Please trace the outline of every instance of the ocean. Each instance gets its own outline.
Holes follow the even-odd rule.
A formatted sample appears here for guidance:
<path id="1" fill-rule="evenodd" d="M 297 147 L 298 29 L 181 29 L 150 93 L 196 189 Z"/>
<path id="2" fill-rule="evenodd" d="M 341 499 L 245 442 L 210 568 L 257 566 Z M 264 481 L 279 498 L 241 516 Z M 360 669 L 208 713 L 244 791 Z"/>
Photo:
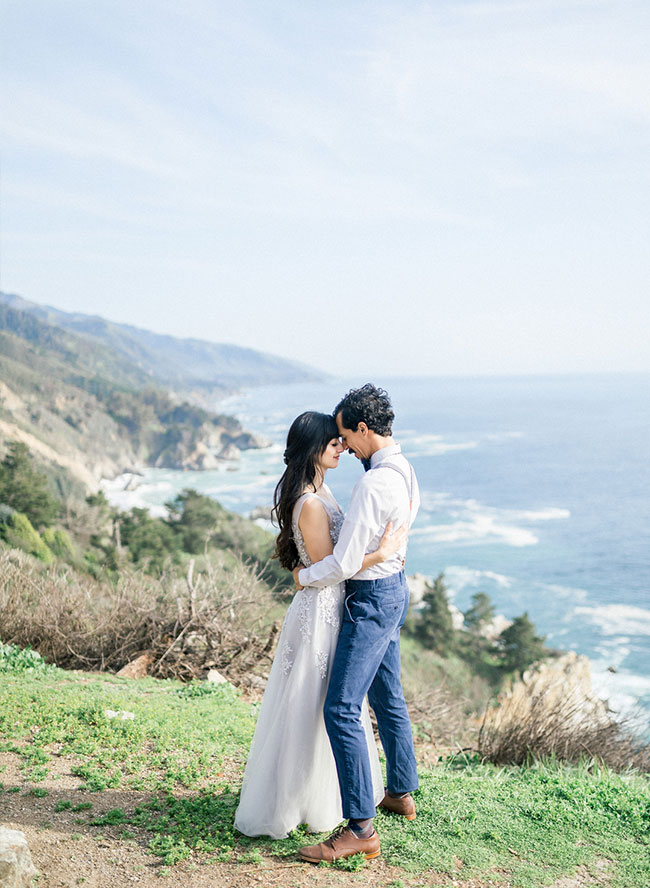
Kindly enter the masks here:
<path id="1" fill-rule="evenodd" d="M 650 711 L 650 374 L 494 378 L 372 378 L 390 393 L 396 415 L 394 435 L 417 472 L 423 503 L 409 542 L 407 573 L 444 574 L 453 603 L 466 610 L 475 591 L 487 592 L 500 612 L 510 619 L 526 611 L 550 646 L 589 655 L 595 689 L 617 710 L 628 711 L 638 705 Z M 247 428 L 269 437 L 274 444 L 265 450 L 245 452 L 239 462 L 201 473 L 147 468 L 134 489 L 124 491 L 124 476 L 104 484 L 109 500 L 122 507 L 145 506 L 163 515 L 164 503 L 185 487 L 192 487 L 242 514 L 270 503 L 273 489 L 283 469 L 282 454 L 291 419 L 307 408 L 329 412 L 348 389 L 367 380 L 344 380 L 254 389 L 218 402 L 217 410 L 238 416 Z M 353 456 L 343 455 L 338 469 L 329 472 L 326 480 L 344 507 L 362 468 Z"/>

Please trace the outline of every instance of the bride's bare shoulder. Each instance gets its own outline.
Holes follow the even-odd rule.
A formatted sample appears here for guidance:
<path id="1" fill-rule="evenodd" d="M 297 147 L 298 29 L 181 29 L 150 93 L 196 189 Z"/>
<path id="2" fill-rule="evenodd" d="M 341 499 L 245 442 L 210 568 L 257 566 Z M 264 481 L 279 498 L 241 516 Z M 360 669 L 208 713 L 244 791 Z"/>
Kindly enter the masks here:
<path id="1" fill-rule="evenodd" d="M 307 495 L 302 505 L 300 518 L 302 523 L 303 516 L 309 520 L 319 517 L 321 514 L 327 516 L 327 511 L 324 504 L 318 496 L 314 495 Z"/>
<path id="2" fill-rule="evenodd" d="M 329 516 L 326 508 L 323 502 L 316 496 L 308 496 L 303 503 L 298 520 L 298 525 L 303 535 L 303 537 L 312 533 L 318 533 L 329 527 Z"/>

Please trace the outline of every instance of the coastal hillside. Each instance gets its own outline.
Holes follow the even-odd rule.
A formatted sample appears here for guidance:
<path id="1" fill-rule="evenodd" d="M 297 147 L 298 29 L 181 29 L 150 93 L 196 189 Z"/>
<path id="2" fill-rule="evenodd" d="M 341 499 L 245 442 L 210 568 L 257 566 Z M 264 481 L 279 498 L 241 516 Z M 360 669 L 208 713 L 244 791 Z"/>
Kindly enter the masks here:
<path id="1" fill-rule="evenodd" d="M 185 683 L 83 672 L 65 672 L 45 663 L 37 654 L 0 645 L 0 739 L 0 794 L 4 823 L 25 835 L 42 884 L 107 886 L 134 883 L 149 888 L 162 884 L 200 888 L 247 888 L 251 885 L 332 888 L 357 884 L 373 888 L 420 888 L 424 885 L 470 888 L 638 888 L 649 884 L 650 783 L 641 775 L 615 773 L 593 760 L 572 767 L 556 761 L 530 763 L 527 767 L 495 766 L 469 753 L 441 754 L 434 763 L 425 763 L 426 749 L 416 738 L 420 783 L 416 798 L 418 817 L 413 823 L 381 811 L 375 821 L 382 845 L 382 856 L 367 863 L 359 856 L 327 868 L 298 861 L 297 848 L 318 839 L 301 827 L 285 839 L 249 838 L 235 831 L 233 820 L 245 758 L 254 728 L 257 705 L 228 683 Z"/>
<path id="2" fill-rule="evenodd" d="M 265 442 L 245 430 L 235 418 L 216 413 L 180 396 L 156 376 L 146 362 L 129 359 L 122 350 L 87 333 L 75 332 L 0 300 L 0 442 L 19 441 L 26 445 L 56 483 L 59 493 L 67 493 L 72 485 L 95 489 L 100 479 L 145 465 L 199 469 L 216 467 L 219 459 L 235 457 L 240 449 L 262 446 Z M 232 372 L 221 385 L 224 392 L 235 378 Z M 162 365 L 165 356 L 158 352 L 158 359 Z M 215 364 L 214 387 L 218 378 Z"/>
<path id="3" fill-rule="evenodd" d="M 291 576 L 272 559 L 273 535 L 190 488 L 167 503 L 164 519 L 137 507 L 121 513 L 97 493 L 74 505 L 51 498 L 23 443 L 13 441 L 0 464 L 0 790 L 5 824 L 30 852 L 45 884 L 87 881 L 98 886 L 131 880 L 151 887 L 164 875 L 173 885 L 283 884 L 289 866 L 295 886 L 314 885 L 314 870 L 296 860 L 296 849 L 307 841 L 301 828 L 282 842 L 242 837 L 232 826 L 245 757 L 291 586 Z M 371 865 L 356 857 L 318 875 L 317 885 L 332 886 L 363 868 L 362 879 L 372 888 L 448 884 L 532 888 L 636 887 L 648 881 L 648 748 L 592 696 L 586 661 L 547 649 L 525 613 L 501 629 L 487 595 L 478 592 L 467 611 L 451 610 L 442 574 L 433 582 L 425 582 L 403 632 L 403 681 L 414 728 L 420 780 L 415 824 L 381 813 L 377 820 L 383 856 Z M 52 354 L 32 346 L 33 362 Z"/>
<path id="4" fill-rule="evenodd" d="M 14 294 L 0 293 L 0 303 L 35 317 L 49 324 L 81 336 L 94 346 L 106 346 L 111 353 L 159 384 L 195 398 L 263 384 L 286 384 L 320 379 L 322 375 L 310 367 L 270 354 L 226 343 L 215 343 L 197 339 L 184 339 L 156 333 L 125 324 L 116 323 L 97 316 L 65 312 L 55 308 L 34 303 Z"/>

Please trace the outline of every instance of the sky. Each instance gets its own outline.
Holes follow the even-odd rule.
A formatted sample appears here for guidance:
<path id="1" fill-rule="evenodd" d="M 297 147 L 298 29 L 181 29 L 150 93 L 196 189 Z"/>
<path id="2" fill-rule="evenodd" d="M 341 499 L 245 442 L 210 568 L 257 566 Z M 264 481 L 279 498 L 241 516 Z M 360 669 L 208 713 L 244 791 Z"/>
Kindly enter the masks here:
<path id="1" fill-rule="evenodd" d="M 650 371 L 650 247 L 650 4 L 645 0 L 443 0 L 434 2 L 279 0 L 2 0 L 0 31 L 1 288 L 31 300 L 176 335 L 233 343 L 294 358 L 335 374 L 468 375 Z"/>

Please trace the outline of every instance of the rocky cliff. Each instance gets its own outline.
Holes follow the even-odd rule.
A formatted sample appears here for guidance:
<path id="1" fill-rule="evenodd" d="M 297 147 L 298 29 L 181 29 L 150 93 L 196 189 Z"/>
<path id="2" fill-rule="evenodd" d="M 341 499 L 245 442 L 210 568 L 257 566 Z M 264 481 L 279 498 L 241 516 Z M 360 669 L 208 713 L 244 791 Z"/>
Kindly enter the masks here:
<path id="1" fill-rule="evenodd" d="M 7 440 L 20 440 L 60 481 L 67 475 L 87 488 L 95 489 L 100 479 L 148 465 L 186 469 L 211 469 L 222 459 L 235 459 L 241 450 L 263 446 L 267 443 L 244 429 L 237 420 L 185 401 L 154 381 L 149 374 L 106 346 L 0 302 L 0 449 Z"/>

